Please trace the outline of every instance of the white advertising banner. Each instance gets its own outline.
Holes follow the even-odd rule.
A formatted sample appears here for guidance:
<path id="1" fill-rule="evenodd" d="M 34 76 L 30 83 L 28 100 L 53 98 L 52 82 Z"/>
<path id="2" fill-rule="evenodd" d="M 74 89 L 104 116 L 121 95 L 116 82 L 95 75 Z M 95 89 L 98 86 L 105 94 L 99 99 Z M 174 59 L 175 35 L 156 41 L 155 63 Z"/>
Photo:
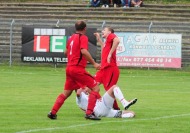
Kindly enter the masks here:
<path id="1" fill-rule="evenodd" d="M 118 66 L 122 66 L 143 67 L 154 67 L 173 68 L 181 68 L 181 42 L 182 38 L 181 34 L 177 34 L 149 33 L 133 33 L 119 32 L 114 33 L 120 38 L 120 43 L 117 49 L 117 60 Z"/>

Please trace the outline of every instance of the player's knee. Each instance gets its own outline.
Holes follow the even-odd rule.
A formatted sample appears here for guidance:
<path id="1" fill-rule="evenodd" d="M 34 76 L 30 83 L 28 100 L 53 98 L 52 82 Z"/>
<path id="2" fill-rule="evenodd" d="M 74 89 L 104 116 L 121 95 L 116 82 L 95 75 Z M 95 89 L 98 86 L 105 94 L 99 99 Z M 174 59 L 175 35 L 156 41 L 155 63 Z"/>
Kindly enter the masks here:
<path id="1" fill-rule="evenodd" d="M 62 94 L 64 95 L 66 99 L 72 94 L 72 91 L 64 91 Z"/>
<path id="2" fill-rule="evenodd" d="M 114 89 L 115 88 L 119 86 L 115 85 L 112 85 L 114 86 L 111 86 L 108 90 Z"/>
<path id="3" fill-rule="evenodd" d="M 113 85 L 112 88 L 119 87 L 117 85 Z"/>

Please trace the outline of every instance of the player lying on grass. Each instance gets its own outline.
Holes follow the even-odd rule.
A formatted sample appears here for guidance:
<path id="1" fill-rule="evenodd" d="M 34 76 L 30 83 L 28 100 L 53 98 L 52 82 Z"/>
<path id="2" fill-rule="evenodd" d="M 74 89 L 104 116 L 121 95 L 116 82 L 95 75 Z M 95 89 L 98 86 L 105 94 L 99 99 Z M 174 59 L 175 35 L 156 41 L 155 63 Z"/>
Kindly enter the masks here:
<path id="1" fill-rule="evenodd" d="M 107 91 L 106 92 L 101 98 L 96 101 L 96 106 L 95 104 L 94 112 L 95 116 L 99 117 L 103 117 L 120 118 L 131 118 L 135 116 L 135 113 L 132 111 L 126 110 L 127 109 L 132 105 L 136 103 L 137 99 L 136 98 L 130 101 L 127 101 L 124 97 L 119 87 L 115 85 L 114 85 Z M 86 111 L 88 103 L 88 94 L 91 90 L 86 87 L 85 89 L 78 89 L 77 92 L 76 102 L 79 107 L 83 110 Z M 125 110 L 115 110 L 113 108 L 113 104 L 116 97 L 119 100 L 123 106 Z"/>

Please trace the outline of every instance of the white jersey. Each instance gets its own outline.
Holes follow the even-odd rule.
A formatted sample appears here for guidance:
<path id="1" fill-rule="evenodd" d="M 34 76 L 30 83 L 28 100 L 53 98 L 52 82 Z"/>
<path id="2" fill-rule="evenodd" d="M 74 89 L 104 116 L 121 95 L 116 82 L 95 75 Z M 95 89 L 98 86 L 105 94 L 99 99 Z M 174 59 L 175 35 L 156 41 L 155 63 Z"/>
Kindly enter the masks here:
<path id="1" fill-rule="evenodd" d="M 94 114 L 98 117 L 121 117 L 122 111 L 118 110 L 116 110 L 112 109 L 114 101 L 114 97 L 113 99 L 107 92 L 103 95 L 103 97 L 97 100 L 96 103 L 94 110 Z M 87 110 L 88 100 L 88 95 L 87 95 L 83 92 L 82 91 L 80 97 L 76 97 L 76 102 L 79 107 L 83 110 Z"/>
<path id="2" fill-rule="evenodd" d="M 88 102 L 88 95 L 87 95 L 83 92 L 81 92 L 80 97 L 76 97 L 76 103 L 79 107 L 81 109 L 85 111 L 87 110 Z"/>

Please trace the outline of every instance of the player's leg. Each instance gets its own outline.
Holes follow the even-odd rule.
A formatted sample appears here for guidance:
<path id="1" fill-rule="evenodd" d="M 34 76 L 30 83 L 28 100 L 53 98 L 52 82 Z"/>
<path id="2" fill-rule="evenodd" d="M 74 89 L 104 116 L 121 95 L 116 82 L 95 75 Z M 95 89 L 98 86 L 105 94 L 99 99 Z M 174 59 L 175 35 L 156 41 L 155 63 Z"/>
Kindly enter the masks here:
<path id="1" fill-rule="evenodd" d="M 89 95 L 88 104 L 85 118 L 88 119 L 96 120 L 100 120 L 100 118 L 96 117 L 93 113 L 94 108 L 96 103 L 97 102 L 95 101 L 101 97 L 99 93 L 100 89 L 97 82 L 96 81 L 94 77 L 89 74 L 89 73 L 84 70 L 86 69 L 80 70 L 79 69 L 75 75 L 75 81 L 82 87 L 86 86 L 91 89 L 91 91 Z"/>
<path id="2" fill-rule="evenodd" d="M 56 119 L 57 117 L 57 115 L 56 115 L 59 110 L 64 103 L 65 100 L 71 95 L 72 91 L 78 88 L 80 88 L 76 83 L 71 77 L 69 73 L 70 69 L 68 67 L 66 70 L 66 80 L 63 93 L 59 94 L 49 114 L 48 115 L 49 118 L 52 119 Z"/>
<path id="3" fill-rule="evenodd" d="M 115 67 L 109 67 L 104 70 L 104 72 L 103 81 L 102 79 L 104 87 L 106 91 L 109 90 L 112 86 L 117 84 L 119 77 L 120 72 L 117 66 Z M 120 110 L 120 109 L 116 100 L 114 100 L 113 108 L 116 110 Z"/>
<path id="4" fill-rule="evenodd" d="M 102 100 L 106 107 L 111 108 L 109 109 L 113 108 L 113 104 L 115 99 L 114 95 L 110 93 L 110 90 L 109 90 L 102 96 Z"/>
<path id="5" fill-rule="evenodd" d="M 119 106 L 115 98 L 113 105 L 113 108 L 116 110 L 120 110 Z"/>
<path id="6" fill-rule="evenodd" d="M 127 110 L 123 110 L 122 113 L 121 117 L 124 118 L 131 118 L 135 117 L 135 112 Z"/>
<path id="7" fill-rule="evenodd" d="M 131 118 L 135 117 L 135 113 L 133 111 L 125 110 L 118 110 L 110 109 L 105 117 L 116 118 Z"/>
<path id="8" fill-rule="evenodd" d="M 117 98 L 121 103 L 125 109 L 127 109 L 132 105 L 136 103 L 137 99 L 136 98 L 130 101 L 127 101 L 124 97 L 122 92 L 119 87 L 120 86 L 115 85 L 113 86 L 107 91 L 108 93 L 109 94 L 113 97 Z"/>
<path id="9" fill-rule="evenodd" d="M 92 90 L 89 95 L 88 104 L 85 118 L 88 119 L 96 120 L 100 120 L 101 119 L 95 116 L 94 115 L 93 113 L 94 109 L 97 99 L 99 99 L 101 97 L 99 93 L 99 89 L 100 90 L 98 85 L 94 86 L 96 87 L 92 87 L 92 89 L 90 90 Z"/>
<path id="10" fill-rule="evenodd" d="M 79 108 L 85 112 L 86 112 L 88 103 L 88 96 L 89 92 L 85 90 L 90 90 L 90 89 L 86 87 L 84 87 L 88 89 L 85 89 L 81 88 L 77 90 L 76 95 L 77 95 L 76 98 L 76 103 L 79 107 Z"/>
<path id="11" fill-rule="evenodd" d="M 110 109 L 109 112 L 108 112 L 106 117 L 115 118 L 131 118 L 135 117 L 135 113 L 133 111 L 125 110 L 118 110 Z"/>
<path id="12" fill-rule="evenodd" d="M 64 92 L 58 95 L 58 96 L 49 114 L 48 115 L 49 118 L 52 119 L 56 119 L 57 117 L 57 115 L 56 115 L 58 111 L 64 103 L 65 100 L 71 95 L 72 91 L 73 90 L 64 90 Z"/>

